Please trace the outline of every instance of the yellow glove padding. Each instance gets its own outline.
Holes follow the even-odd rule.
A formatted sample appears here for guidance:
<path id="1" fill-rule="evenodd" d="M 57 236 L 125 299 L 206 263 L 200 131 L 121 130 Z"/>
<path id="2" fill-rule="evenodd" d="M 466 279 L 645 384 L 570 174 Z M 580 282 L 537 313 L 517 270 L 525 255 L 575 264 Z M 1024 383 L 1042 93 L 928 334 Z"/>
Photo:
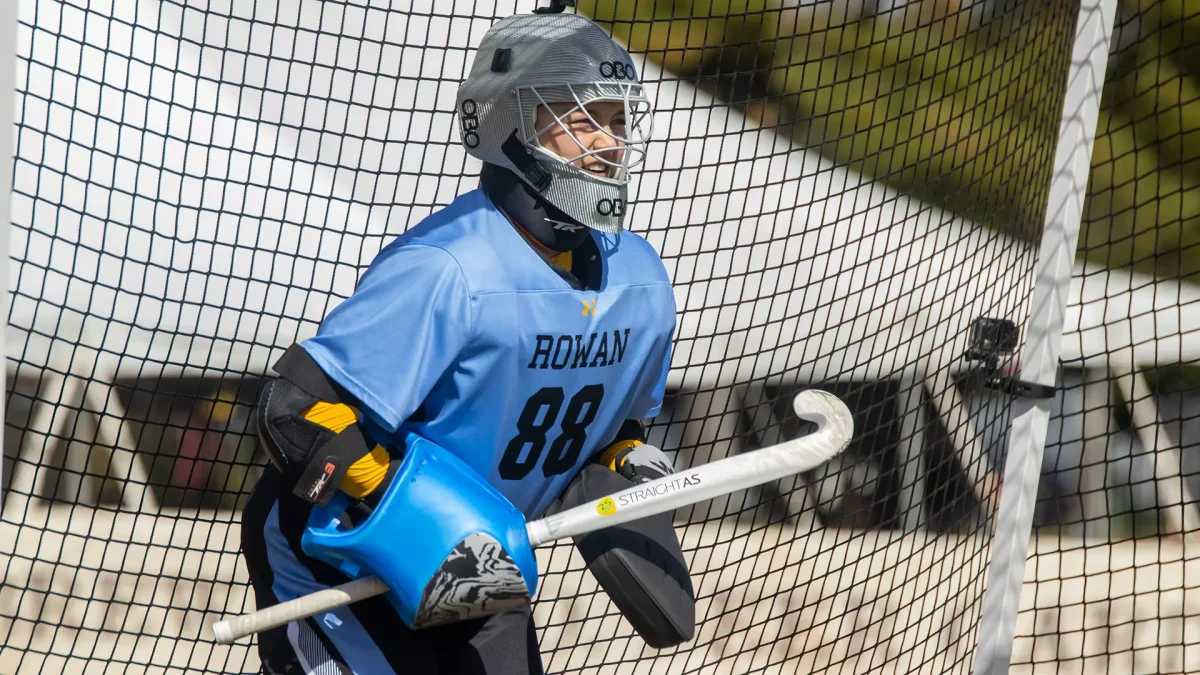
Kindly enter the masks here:
<path id="1" fill-rule="evenodd" d="M 390 455 L 383 446 L 377 444 L 370 452 L 357 460 L 349 466 L 339 488 L 352 498 L 361 499 L 376 489 L 385 478 L 390 463 Z M 347 427 L 361 420 L 361 413 L 347 404 L 318 401 L 303 414 L 305 420 L 326 428 L 336 433 L 340 433 Z"/>

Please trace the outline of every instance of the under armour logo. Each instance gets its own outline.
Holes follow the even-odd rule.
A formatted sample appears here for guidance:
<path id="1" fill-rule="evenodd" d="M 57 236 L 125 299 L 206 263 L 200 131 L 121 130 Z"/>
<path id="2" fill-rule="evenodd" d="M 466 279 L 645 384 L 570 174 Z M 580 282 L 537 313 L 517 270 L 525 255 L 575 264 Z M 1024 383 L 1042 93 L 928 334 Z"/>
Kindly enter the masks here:
<path id="1" fill-rule="evenodd" d="M 581 230 L 585 226 L 546 218 L 545 220 L 551 224 L 553 229 L 568 232 L 575 232 Z"/>
<path id="2" fill-rule="evenodd" d="M 584 307 L 582 312 L 582 316 L 595 315 L 596 309 L 597 300 L 593 300 L 589 302 L 588 300 L 582 300 L 583 305 Z"/>

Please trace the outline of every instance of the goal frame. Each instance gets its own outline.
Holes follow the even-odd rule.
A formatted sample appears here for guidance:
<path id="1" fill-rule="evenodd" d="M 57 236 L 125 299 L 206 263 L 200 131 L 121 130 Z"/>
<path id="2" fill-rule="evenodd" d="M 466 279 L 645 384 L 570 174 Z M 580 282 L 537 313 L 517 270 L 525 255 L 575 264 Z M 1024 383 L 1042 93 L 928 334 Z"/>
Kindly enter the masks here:
<path id="1" fill-rule="evenodd" d="M 1116 10 L 1116 0 L 1081 0 L 1067 77 L 1042 235 L 1034 270 L 1035 279 L 1023 346 L 1019 354 L 1020 376 L 1023 381 L 1054 388 L 1058 372 L 1072 275 L 1091 167 L 1091 160 Z M 998 516 L 994 527 L 987 585 L 978 629 L 974 668 L 975 675 L 1004 675 L 1009 669 L 1033 523 L 1033 518 L 1053 398 L 1016 397 L 1008 433 L 1007 454 Z"/>

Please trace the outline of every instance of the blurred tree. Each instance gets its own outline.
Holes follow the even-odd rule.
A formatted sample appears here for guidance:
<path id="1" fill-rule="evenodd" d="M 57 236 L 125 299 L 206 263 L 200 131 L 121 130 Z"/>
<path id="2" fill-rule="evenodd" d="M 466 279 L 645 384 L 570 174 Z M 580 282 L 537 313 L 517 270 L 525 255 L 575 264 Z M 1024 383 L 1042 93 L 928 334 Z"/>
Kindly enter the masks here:
<path id="1" fill-rule="evenodd" d="M 580 9 L 611 30 L 618 38 L 674 73 L 692 79 L 761 122 L 846 165 L 916 196 L 1012 234 L 1034 237 L 1040 230 L 1048 177 L 1029 168 L 1046 166 L 1057 134 L 1060 96 L 1076 17 L 1068 7 L 1031 0 L 854 0 L 813 3 L 772 0 L 580 0 Z M 1080 254 L 1109 266 L 1129 266 L 1164 277 L 1200 277 L 1200 0 L 1121 0 L 1093 161 L 1092 182 L 1080 242 Z"/>
<path id="2" fill-rule="evenodd" d="M 1200 276 L 1200 2 L 1151 2 L 1145 0 L 1121 2 L 1100 119 L 1084 232 L 1079 245 L 1089 257 L 1112 266 L 1132 266 L 1164 276 Z"/>

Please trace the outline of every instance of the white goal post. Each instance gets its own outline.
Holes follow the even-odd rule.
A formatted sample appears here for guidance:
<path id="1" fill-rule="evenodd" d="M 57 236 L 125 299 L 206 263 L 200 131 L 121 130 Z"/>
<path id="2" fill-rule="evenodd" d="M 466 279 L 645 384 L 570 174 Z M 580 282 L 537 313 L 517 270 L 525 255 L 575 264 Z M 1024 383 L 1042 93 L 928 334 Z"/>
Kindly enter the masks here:
<path id="1" fill-rule="evenodd" d="M 1054 388 L 1058 374 L 1072 275 L 1091 166 L 1092 154 L 1117 0 L 1081 0 L 1064 99 L 1041 245 L 1034 271 L 1036 277 L 1019 362 L 1023 381 Z M 980 620 L 974 672 L 978 675 L 1005 675 L 1009 670 L 1019 609 L 1051 411 L 1052 399 L 1021 397 L 1014 402 L 1004 479 L 991 553 L 988 584 Z"/>

